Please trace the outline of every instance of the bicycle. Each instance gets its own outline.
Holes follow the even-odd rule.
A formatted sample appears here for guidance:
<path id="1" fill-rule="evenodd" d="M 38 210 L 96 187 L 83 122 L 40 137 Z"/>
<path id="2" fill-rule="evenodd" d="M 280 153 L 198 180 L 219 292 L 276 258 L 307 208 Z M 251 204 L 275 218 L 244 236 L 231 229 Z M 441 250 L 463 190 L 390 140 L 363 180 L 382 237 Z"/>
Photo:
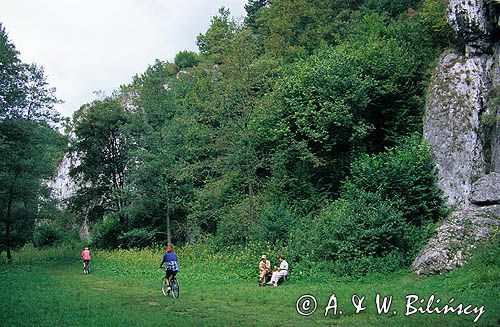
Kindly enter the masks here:
<path id="1" fill-rule="evenodd" d="M 90 261 L 86 260 L 85 259 L 84 264 L 83 273 L 85 274 L 89 274 L 90 272 Z"/>
<path id="2" fill-rule="evenodd" d="M 168 296 L 170 295 L 175 299 L 179 298 L 180 289 L 179 282 L 177 278 L 173 278 L 173 276 L 172 275 L 169 279 L 171 290 L 169 290 L 164 277 L 162 279 L 162 292 L 164 296 Z"/>

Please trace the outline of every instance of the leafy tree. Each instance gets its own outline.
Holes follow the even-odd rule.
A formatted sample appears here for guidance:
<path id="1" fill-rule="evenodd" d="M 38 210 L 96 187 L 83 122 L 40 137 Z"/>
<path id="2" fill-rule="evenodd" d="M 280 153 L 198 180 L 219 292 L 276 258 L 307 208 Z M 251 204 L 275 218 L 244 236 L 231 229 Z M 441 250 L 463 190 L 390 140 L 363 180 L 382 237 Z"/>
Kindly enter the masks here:
<path id="1" fill-rule="evenodd" d="M 222 60 L 221 54 L 225 46 L 226 41 L 230 39 L 234 34 L 237 28 L 236 23 L 230 17 L 230 10 L 221 6 L 217 16 L 212 17 L 210 26 L 205 34 L 199 34 L 197 38 L 197 45 L 202 55 L 206 56 L 207 58 L 215 63 L 220 64 Z"/>
<path id="2" fill-rule="evenodd" d="M 133 92 L 136 96 L 133 101 L 135 110 L 129 111 L 126 131 L 132 145 L 129 154 L 129 162 L 133 162 L 129 171 L 129 184 L 127 188 L 129 227 L 136 229 L 147 225 L 150 229 L 151 241 L 166 238 L 166 243 L 170 244 L 174 241 L 185 239 L 187 233 L 185 226 L 185 203 L 191 194 L 190 181 L 192 177 L 185 169 L 189 156 L 186 152 L 185 139 L 187 135 L 181 113 L 182 101 L 190 84 L 190 70 L 188 66 L 184 74 L 176 74 L 172 64 L 157 61 L 154 65 L 149 67 L 145 73 L 135 79 L 128 92 Z"/>
<path id="3" fill-rule="evenodd" d="M 174 61 L 174 62 L 179 69 L 183 69 L 195 66 L 199 63 L 199 58 L 197 53 L 190 51 L 180 51 L 180 52 L 176 54 Z"/>
<path id="4" fill-rule="evenodd" d="M 262 32 L 265 36 L 265 41 L 267 53 L 278 58 L 282 58 L 289 62 L 310 55 L 323 44 L 336 45 L 343 39 L 344 31 L 350 29 L 349 23 L 353 11 L 357 9 L 362 0 L 333 0 L 329 1 L 313 0 L 277 0 L 271 2 L 269 8 L 261 12 L 262 16 L 257 19 L 262 25 Z"/>
<path id="5" fill-rule="evenodd" d="M 262 73 L 257 65 L 251 65 L 255 59 L 256 48 L 251 41 L 251 34 L 242 29 L 227 46 L 225 56 L 225 64 L 222 70 L 223 76 L 223 96 L 224 114 L 229 123 L 224 126 L 223 130 L 224 136 L 223 142 L 227 142 L 227 150 L 231 157 L 228 164 L 241 171 L 244 177 L 248 195 L 249 203 L 248 216 L 251 222 L 255 220 L 255 210 L 254 189 L 256 181 L 256 172 L 259 164 L 251 122 L 254 113 L 255 101 L 262 86 L 258 84 L 259 80 L 258 75 Z"/>
<path id="6" fill-rule="evenodd" d="M 73 116 L 73 130 L 75 137 L 71 145 L 71 149 L 80 160 L 79 164 L 71 169 L 70 174 L 79 182 L 80 188 L 72 200 L 73 206 L 87 217 L 93 220 L 102 218 L 106 212 L 119 212 L 120 222 L 126 219 L 119 211 L 123 206 L 122 192 L 125 184 L 125 174 L 127 167 L 127 155 L 128 143 L 122 130 L 126 120 L 123 108 L 117 99 L 107 98 L 103 100 L 96 100 L 89 104 L 83 105 Z"/>
<path id="7" fill-rule="evenodd" d="M 144 73 L 139 76 L 135 76 L 132 85 L 125 87 L 121 90 L 121 96 L 129 102 L 131 106 L 131 113 L 136 113 L 131 115 L 134 119 L 138 119 L 138 130 L 134 130 L 132 125 L 129 131 L 135 134 L 141 134 L 141 123 L 143 122 L 155 129 L 161 127 L 168 120 L 172 119 L 175 113 L 176 107 L 173 105 L 175 100 L 174 96 L 175 92 L 172 85 L 176 79 L 174 78 L 176 71 L 175 65 L 167 62 L 156 60 L 154 64 L 149 66 Z"/>
<path id="8" fill-rule="evenodd" d="M 392 16 L 397 16 L 397 15 L 410 9 L 411 10 L 416 8 L 420 1 L 418 0 L 364 0 L 363 6 L 368 9 L 375 11 L 379 13 L 387 13 Z"/>
<path id="9" fill-rule="evenodd" d="M 275 157 L 275 162 L 283 167 L 279 170 L 295 177 L 288 189 L 304 188 L 309 183 L 314 183 L 314 188 L 336 190 L 341 179 L 346 176 L 351 159 L 364 151 L 364 140 L 372 127 L 360 118 L 360 114 L 367 106 L 373 79 L 363 74 L 361 66 L 357 64 L 357 58 L 343 49 L 334 49 L 288 67 L 275 87 L 270 100 L 272 106 L 267 119 L 272 121 L 265 124 L 271 126 L 271 132 L 283 145 Z"/>
<path id="10" fill-rule="evenodd" d="M 54 128 L 58 120 L 58 116 L 53 107 L 58 101 L 54 95 L 54 89 L 48 87 L 43 69 L 33 64 L 28 65 L 20 61 L 14 45 L 8 38 L 5 28 L 0 23 L 0 157 L 4 159 L 0 161 L 0 225 L 2 229 L 0 236 L 0 251 L 6 250 L 8 261 L 12 259 L 11 250 L 30 239 L 35 220 L 44 204 L 44 198 L 48 192 L 42 181 L 50 177 L 55 167 L 56 162 L 62 155 L 61 151 L 64 147 L 64 139 Z"/>
<path id="11" fill-rule="evenodd" d="M 11 115 L 14 111 L 14 109 L 19 107 L 22 100 L 24 92 L 21 76 L 23 68 L 23 65 L 18 57 L 19 52 L 16 50 L 15 46 L 8 38 L 7 32 L 2 24 L 0 22 L 0 61 L 1 65 L 0 74 L 0 118 Z"/>
<path id="12" fill-rule="evenodd" d="M 33 120 L 45 121 L 54 123 L 58 121 L 59 117 L 57 113 L 54 109 L 54 105 L 60 102 L 56 97 L 54 88 L 49 87 L 43 69 L 35 64 L 28 64 L 21 62 L 18 57 L 19 53 L 10 41 L 3 25 L 0 23 L 0 60 L 1 65 L 0 72 L 0 112 L 0 118 L 7 117 L 21 117 Z"/>
<path id="13" fill-rule="evenodd" d="M 190 101 L 197 112 L 195 117 L 201 117 L 196 123 L 208 133 L 212 151 L 206 162 L 210 162 L 210 177 L 196 195 L 197 200 L 194 212 L 190 216 L 192 221 L 197 221 L 211 229 L 217 224 L 221 236 L 225 234 L 223 230 L 232 230 L 235 223 L 234 216 L 239 216 L 241 227 L 238 240 L 247 240 L 251 233 L 251 226 L 257 223 L 257 214 L 256 195 L 262 184 L 262 176 L 257 173 L 266 169 L 265 150 L 260 147 L 258 134 L 262 133 L 256 118 L 256 110 L 257 102 L 270 88 L 276 69 L 274 61 L 259 57 L 259 45 L 251 31 L 243 26 L 234 23 L 237 28 L 230 39 L 226 39 L 224 48 L 220 55 L 222 65 L 208 71 L 207 76 L 200 77 L 195 88 L 190 94 Z"/>
<path id="14" fill-rule="evenodd" d="M 57 160 L 61 157 L 64 146 L 64 137 L 45 124 L 22 118 L 7 118 L 0 121 L 0 157 L 7 159 L 0 162 L 0 225 L 2 229 L 0 236 L 0 250 L 7 250 L 7 257 L 10 262 L 12 248 L 23 244 L 31 238 L 31 233 L 36 219 L 39 215 L 40 209 L 43 204 L 43 196 L 48 196 L 48 191 L 42 182 L 52 176 Z"/>
<path id="15" fill-rule="evenodd" d="M 249 0 L 247 4 L 246 3 L 244 7 L 246 12 L 246 16 L 244 21 L 246 26 L 252 29 L 254 33 L 258 32 L 258 31 L 261 26 L 259 22 L 259 18 L 262 12 L 262 10 L 270 5 L 269 0 Z"/>

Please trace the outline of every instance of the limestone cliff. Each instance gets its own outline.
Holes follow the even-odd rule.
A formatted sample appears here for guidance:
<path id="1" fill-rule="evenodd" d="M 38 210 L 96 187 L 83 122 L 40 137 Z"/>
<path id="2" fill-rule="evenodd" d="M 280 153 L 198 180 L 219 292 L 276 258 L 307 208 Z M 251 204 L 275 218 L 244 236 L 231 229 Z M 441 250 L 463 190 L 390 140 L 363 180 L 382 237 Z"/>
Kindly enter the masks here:
<path id="1" fill-rule="evenodd" d="M 452 51 L 444 55 L 438 65 L 428 96 L 424 125 L 424 135 L 432 146 L 435 160 L 438 165 L 441 178 L 441 186 L 448 198 L 449 204 L 467 207 L 471 202 L 472 184 L 479 178 L 493 171 L 500 172 L 499 153 L 498 120 L 492 117 L 499 117 L 498 102 L 498 89 L 500 85 L 498 34 L 500 30 L 498 23 L 498 4 L 481 0 L 450 0 L 448 19 L 450 24 L 465 43 L 464 52 Z"/>
<path id="2" fill-rule="evenodd" d="M 58 200 L 62 203 L 65 199 L 66 200 L 74 194 L 78 188 L 73 179 L 69 177 L 69 172 L 71 168 L 78 164 L 78 161 L 72 157 L 70 153 L 66 153 L 59 165 L 57 169 L 56 175 L 53 180 L 49 181 L 48 186 L 52 188 L 51 197 Z"/>
<path id="3" fill-rule="evenodd" d="M 79 164 L 79 160 L 70 153 L 66 153 L 59 165 L 54 179 L 47 183 L 51 190 L 51 198 L 58 200 L 61 209 L 65 208 L 67 204 L 67 200 L 77 192 L 78 186 L 69 174 L 71 168 L 76 166 Z M 86 218 L 80 227 L 79 235 L 82 240 L 90 241 L 90 236 L 87 224 Z"/>
<path id="4" fill-rule="evenodd" d="M 498 185 L 500 169 L 500 61 L 500 28 L 498 16 L 500 12 L 500 2 L 493 0 L 449 0 L 447 20 L 464 44 L 463 49 L 450 51 L 443 55 L 438 65 L 429 90 L 424 121 L 424 134 L 432 148 L 433 158 L 437 164 L 440 178 L 440 185 L 448 199 L 448 203 L 456 209 L 437 231 L 437 235 L 425 246 L 413 264 L 413 269 L 419 273 L 429 272 L 434 273 L 448 270 L 463 264 L 469 248 L 476 242 L 489 236 L 492 228 L 500 226 L 499 211 L 496 204 L 500 204 L 500 194 Z"/>

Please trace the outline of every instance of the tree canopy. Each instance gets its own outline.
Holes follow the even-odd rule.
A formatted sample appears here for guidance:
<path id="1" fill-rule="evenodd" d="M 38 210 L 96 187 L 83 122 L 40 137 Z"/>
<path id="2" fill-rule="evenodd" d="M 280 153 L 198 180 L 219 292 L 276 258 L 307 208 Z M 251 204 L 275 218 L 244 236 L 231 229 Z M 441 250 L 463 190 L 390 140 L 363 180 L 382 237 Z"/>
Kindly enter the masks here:
<path id="1" fill-rule="evenodd" d="M 62 152 L 66 149 L 65 139 L 56 129 L 59 117 L 53 106 L 59 101 L 55 96 L 55 90 L 49 87 L 42 67 L 32 64 L 23 63 L 19 58 L 19 54 L 14 45 L 9 39 L 4 26 L 0 23 L 0 155 L 1 159 L 0 164 L 0 251 L 6 250 L 8 259 L 11 260 L 11 251 L 15 246 L 22 245 L 27 241 L 31 241 L 36 219 L 43 219 L 43 206 L 50 204 L 49 192 L 44 181 L 49 179 L 53 175 L 56 164 L 62 156 Z"/>

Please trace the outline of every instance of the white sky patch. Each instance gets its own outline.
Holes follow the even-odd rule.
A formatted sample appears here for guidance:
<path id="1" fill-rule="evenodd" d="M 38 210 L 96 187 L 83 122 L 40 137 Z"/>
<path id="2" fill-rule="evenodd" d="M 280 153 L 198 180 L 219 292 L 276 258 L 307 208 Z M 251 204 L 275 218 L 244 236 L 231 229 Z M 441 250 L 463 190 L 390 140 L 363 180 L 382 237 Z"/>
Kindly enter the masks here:
<path id="1" fill-rule="evenodd" d="M 44 67 L 50 86 L 56 87 L 58 97 L 66 102 L 56 108 L 65 116 L 69 116 L 82 105 L 95 99 L 94 91 L 102 90 L 108 95 L 121 85 L 130 83 L 134 75 L 144 72 L 148 65 L 153 64 L 155 59 L 173 61 L 175 54 L 183 49 L 197 51 L 196 36 L 208 29 L 211 17 L 217 14 L 218 9 L 222 6 L 230 9 L 232 16 L 241 17 L 245 15 L 244 6 L 248 0 L 87 0 L 83 1 L 71 0 L 0 0 L 0 20 L 20 54 L 21 60 L 27 63 L 33 62 Z"/>

